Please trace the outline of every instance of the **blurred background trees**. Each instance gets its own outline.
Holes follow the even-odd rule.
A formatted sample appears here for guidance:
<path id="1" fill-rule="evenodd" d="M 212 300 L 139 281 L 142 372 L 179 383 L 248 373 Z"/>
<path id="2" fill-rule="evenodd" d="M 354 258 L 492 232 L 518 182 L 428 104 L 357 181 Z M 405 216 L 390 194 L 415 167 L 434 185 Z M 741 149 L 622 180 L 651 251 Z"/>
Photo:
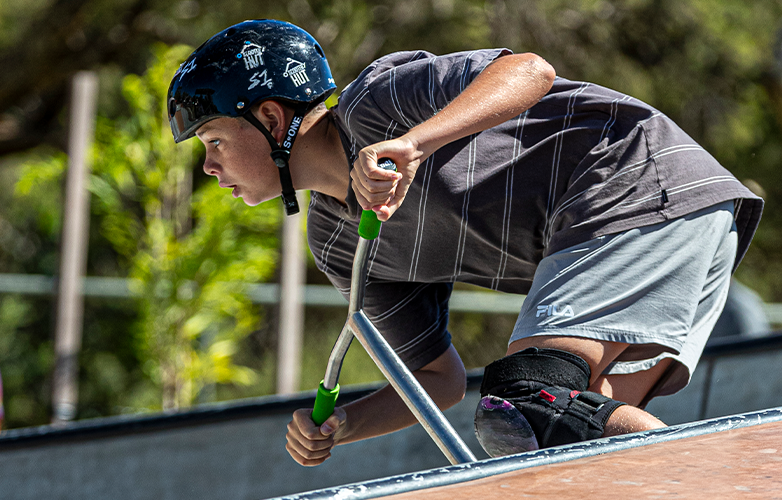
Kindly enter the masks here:
<path id="1" fill-rule="evenodd" d="M 740 179 L 767 199 L 762 227 L 736 276 L 771 302 L 782 302 L 782 215 L 777 171 L 782 157 L 782 67 L 779 61 L 782 0 L 758 0 L 749 3 L 724 0 L 550 0 L 543 2 L 508 0 L 270 0 L 262 4 L 241 0 L 214 3 L 192 0 L 4 0 L 0 6 L 0 178 L 8 188 L 0 191 L 0 272 L 54 276 L 58 270 L 69 80 L 77 70 L 90 69 L 100 74 L 99 116 L 94 151 L 88 276 L 132 277 L 141 299 L 87 299 L 80 381 L 79 418 L 184 406 L 191 403 L 270 393 L 274 386 L 274 310 L 252 305 L 232 282 L 275 280 L 280 202 L 250 208 L 231 200 L 201 172 L 202 147 L 194 140 L 175 146 L 168 135 L 161 99 L 177 63 L 213 33 L 244 19 L 269 17 L 291 21 L 312 33 L 323 44 L 339 87 L 344 87 L 369 61 L 390 51 L 424 49 L 437 53 L 496 46 L 538 53 L 552 63 L 561 77 L 598 83 L 641 98 L 668 114 Z M 5 384 L 7 427 L 48 423 L 54 306 L 53 297 L 4 295 L 0 297 L 0 366 Z M 513 318 L 454 313 L 450 329 L 468 367 L 478 367 L 503 354 Z M 333 340 L 344 321 L 344 312 L 310 307 L 307 317 L 302 388 L 316 387 Z M 342 378 L 348 383 L 380 378 L 368 359 L 353 348 Z M 311 264 L 308 282 L 325 283 Z"/>

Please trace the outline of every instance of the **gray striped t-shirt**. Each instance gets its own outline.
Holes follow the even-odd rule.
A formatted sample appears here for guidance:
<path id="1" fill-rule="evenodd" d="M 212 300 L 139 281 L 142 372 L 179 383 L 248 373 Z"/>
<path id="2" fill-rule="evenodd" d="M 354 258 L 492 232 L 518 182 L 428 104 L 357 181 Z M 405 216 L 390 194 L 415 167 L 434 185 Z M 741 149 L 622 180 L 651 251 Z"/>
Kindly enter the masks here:
<path id="1" fill-rule="evenodd" d="M 379 238 L 373 243 L 365 303 L 368 316 L 411 369 L 418 369 L 438 357 L 451 344 L 447 328 L 449 299 L 453 282 L 465 282 L 519 295 L 528 292 L 537 265 L 546 255 L 598 236 L 661 222 L 728 200 L 735 200 L 739 243 L 736 265 L 745 253 L 759 221 L 763 203 L 665 115 L 641 101 L 597 85 L 557 78 L 550 92 L 528 111 L 498 126 L 442 147 L 421 165 L 403 205 L 383 227 Z M 494 59 L 511 52 L 504 48 L 437 56 L 421 51 L 390 54 L 374 62 L 340 94 L 339 103 L 332 111 L 351 167 L 363 146 L 400 136 L 447 105 Z M 348 294 L 360 209 L 351 190 L 341 202 L 313 191 L 308 217 L 308 240 L 317 265 L 343 294 Z"/>

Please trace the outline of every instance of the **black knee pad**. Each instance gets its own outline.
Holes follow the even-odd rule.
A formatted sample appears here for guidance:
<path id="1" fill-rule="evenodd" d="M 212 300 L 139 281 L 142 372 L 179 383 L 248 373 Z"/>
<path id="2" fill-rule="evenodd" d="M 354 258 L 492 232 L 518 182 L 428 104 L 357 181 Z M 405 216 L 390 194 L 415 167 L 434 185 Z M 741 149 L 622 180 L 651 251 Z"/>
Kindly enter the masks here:
<path id="1" fill-rule="evenodd" d="M 596 393 L 587 391 L 590 375 L 589 364 L 580 357 L 568 352 L 551 349 L 530 348 L 498 360 L 486 367 L 481 388 L 481 401 L 476 412 L 475 426 L 476 434 L 487 452 L 493 456 L 573 443 L 602 437 L 608 418 L 622 403 Z M 515 434 L 527 444 L 515 444 L 511 442 Z M 534 433 L 535 443 L 529 441 L 530 430 Z"/>

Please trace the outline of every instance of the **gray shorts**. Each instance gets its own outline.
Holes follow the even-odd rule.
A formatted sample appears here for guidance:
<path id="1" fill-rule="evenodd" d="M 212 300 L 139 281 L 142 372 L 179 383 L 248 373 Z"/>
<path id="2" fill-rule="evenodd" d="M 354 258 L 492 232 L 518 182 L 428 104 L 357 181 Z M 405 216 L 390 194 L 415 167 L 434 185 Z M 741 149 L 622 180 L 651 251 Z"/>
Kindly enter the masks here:
<path id="1" fill-rule="evenodd" d="M 632 344 L 606 368 L 604 374 L 629 374 L 649 369 L 665 358 L 673 358 L 670 375 L 654 395 L 673 394 L 687 385 L 725 302 L 736 255 L 737 241 L 733 202 L 729 201 L 662 223 L 594 239 L 548 256 L 541 261 L 509 342 L 536 335 L 572 336 Z"/>

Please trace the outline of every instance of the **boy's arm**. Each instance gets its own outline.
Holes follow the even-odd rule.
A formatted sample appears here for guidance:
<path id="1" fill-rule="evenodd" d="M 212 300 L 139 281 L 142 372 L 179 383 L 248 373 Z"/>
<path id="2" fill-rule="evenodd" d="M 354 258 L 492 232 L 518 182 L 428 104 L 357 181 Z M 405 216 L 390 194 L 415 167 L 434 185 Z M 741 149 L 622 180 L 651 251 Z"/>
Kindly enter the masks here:
<path id="1" fill-rule="evenodd" d="M 361 150 L 351 174 L 354 190 L 361 208 L 375 210 L 379 220 L 386 221 L 401 204 L 420 164 L 435 151 L 446 144 L 498 125 L 520 114 L 534 105 L 550 90 L 556 75 L 554 69 L 544 60 L 533 53 L 505 55 L 490 63 L 467 87 L 464 91 L 433 117 L 411 129 L 401 137 L 369 146 Z M 386 171 L 377 167 L 376 160 L 388 156 L 396 162 L 399 172 Z"/>
<path id="2" fill-rule="evenodd" d="M 292 421 L 288 424 L 287 449 L 292 458 L 302 465 L 309 466 L 318 465 L 330 457 L 331 450 L 334 446 L 389 433 L 415 424 L 417 420 L 391 386 L 388 385 L 378 391 L 335 410 L 334 414 L 320 427 L 316 426 L 311 418 L 311 409 L 300 409 L 295 412 Z M 464 397 L 466 382 L 465 368 L 452 344 L 442 355 L 424 367 L 414 372 L 415 376 L 437 405 L 442 409 L 448 408 L 459 402 Z"/>

